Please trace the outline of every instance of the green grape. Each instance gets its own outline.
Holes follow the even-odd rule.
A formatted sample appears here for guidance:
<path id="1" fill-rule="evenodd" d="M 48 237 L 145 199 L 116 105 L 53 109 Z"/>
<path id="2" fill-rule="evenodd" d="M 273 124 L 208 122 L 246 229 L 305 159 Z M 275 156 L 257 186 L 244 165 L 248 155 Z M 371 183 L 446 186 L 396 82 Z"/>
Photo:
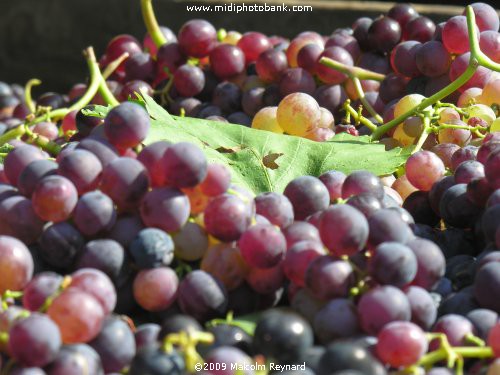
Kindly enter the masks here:
<path id="1" fill-rule="evenodd" d="M 496 118 L 495 112 L 488 106 L 484 104 L 475 104 L 469 107 L 468 107 L 467 111 L 469 115 L 469 118 L 476 117 L 476 118 L 480 118 L 485 121 L 490 125 Z M 483 92 L 484 94 L 484 89 Z"/>
<path id="2" fill-rule="evenodd" d="M 257 112 L 252 121 L 251 127 L 255 129 L 265 130 L 268 131 L 280 134 L 282 134 L 284 131 L 278 123 L 277 116 L 277 111 L 278 107 L 264 107 Z"/>
<path id="3" fill-rule="evenodd" d="M 320 106 L 312 96 L 304 93 L 293 93 L 286 96 L 280 103 L 277 110 L 277 119 L 280 126 L 288 134 L 299 136 L 303 136 L 314 128 L 320 120 L 321 116 Z"/>

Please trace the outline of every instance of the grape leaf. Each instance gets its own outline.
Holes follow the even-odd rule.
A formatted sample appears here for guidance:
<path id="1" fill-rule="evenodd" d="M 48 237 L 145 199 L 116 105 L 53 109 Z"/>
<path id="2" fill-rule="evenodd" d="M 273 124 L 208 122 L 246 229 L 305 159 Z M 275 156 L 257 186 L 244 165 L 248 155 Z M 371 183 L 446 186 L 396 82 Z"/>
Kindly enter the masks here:
<path id="1" fill-rule="evenodd" d="M 198 145 L 204 152 L 210 162 L 222 163 L 231 169 L 233 182 L 249 189 L 255 193 L 270 191 L 282 192 L 288 183 L 294 178 L 304 175 L 318 176 L 329 170 L 335 169 L 348 174 L 357 170 L 368 170 L 379 176 L 394 173 L 403 165 L 410 154 L 411 148 L 396 148 L 387 152 L 383 144 L 371 142 L 369 136 L 354 137 L 346 133 L 338 134 L 327 142 L 315 142 L 299 137 L 277 134 L 238 125 L 192 118 L 172 116 L 149 96 L 143 93 L 139 99 L 144 105 L 152 120 L 151 129 L 144 143 L 147 145 L 160 140 L 167 140 L 173 142 L 191 142 Z M 89 109 L 86 113 L 103 118 L 111 107 L 97 106 L 96 112 Z"/>
<path id="2" fill-rule="evenodd" d="M 161 140 L 167 140 L 173 142 L 192 142 L 202 148 L 210 162 L 222 163 L 230 167 L 234 183 L 247 188 L 257 194 L 266 191 L 282 192 L 288 183 L 294 178 L 304 175 L 318 176 L 327 171 L 333 169 L 348 173 L 358 170 L 368 170 L 378 175 L 392 174 L 408 159 L 411 150 L 398 148 L 386 152 L 383 144 L 371 143 L 369 136 L 354 137 L 345 133 L 336 135 L 330 142 L 314 142 L 304 138 L 278 134 L 237 125 L 199 119 L 172 116 L 147 95 L 143 95 L 145 106 L 152 119 L 151 129 L 144 144 L 148 144 Z"/>

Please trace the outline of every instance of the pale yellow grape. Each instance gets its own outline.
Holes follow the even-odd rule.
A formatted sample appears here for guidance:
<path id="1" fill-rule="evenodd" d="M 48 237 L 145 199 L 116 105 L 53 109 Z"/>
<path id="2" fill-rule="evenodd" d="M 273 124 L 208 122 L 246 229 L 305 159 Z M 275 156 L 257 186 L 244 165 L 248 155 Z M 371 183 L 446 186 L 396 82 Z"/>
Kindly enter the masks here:
<path id="1" fill-rule="evenodd" d="M 321 128 L 326 128 L 333 129 L 334 125 L 334 117 L 332 113 L 327 109 L 323 107 L 320 107 L 321 115 L 321 117 L 316 127 Z"/>
<path id="2" fill-rule="evenodd" d="M 438 124 L 440 125 L 453 123 L 453 121 L 461 120 L 460 114 L 454 109 L 452 108 L 445 108 L 447 107 L 443 108 L 439 111 L 439 115 Z"/>
<path id="3" fill-rule="evenodd" d="M 394 118 L 396 118 L 419 105 L 422 101 L 426 99 L 426 97 L 422 95 L 418 94 L 410 94 L 401 98 L 398 102 L 394 108 Z M 430 109 L 430 107 L 426 107 L 424 110 Z"/>
<path id="4" fill-rule="evenodd" d="M 480 118 L 486 122 L 489 126 L 496 118 L 495 112 L 488 106 L 484 104 L 475 104 L 467 108 L 467 111 L 469 115 L 469 118 L 476 117 L 476 118 Z"/>
<path id="5" fill-rule="evenodd" d="M 252 121 L 251 127 L 255 129 L 265 130 L 268 131 L 280 134 L 283 134 L 283 129 L 279 125 L 277 119 L 277 107 L 264 107 L 257 112 Z"/>
<path id="6" fill-rule="evenodd" d="M 490 127 L 490 132 L 500 132 L 500 117 L 498 118 L 496 118 L 492 123 Z"/>
<path id="7" fill-rule="evenodd" d="M 480 101 L 483 90 L 481 88 L 473 87 L 466 89 L 460 96 L 457 102 L 457 106 L 463 108 L 468 106 L 469 104 L 478 102 L 482 102 L 481 99 Z"/>
<path id="8" fill-rule="evenodd" d="M 500 78 L 495 80 L 491 80 L 483 87 L 482 93 L 478 99 L 480 103 L 490 106 L 494 104 L 500 104 Z"/>
<path id="9" fill-rule="evenodd" d="M 398 125 L 397 125 L 396 129 L 393 134 L 393 138 L 401 145 L 404 146 L 408 146 L 413 144 L 415 140 L 415 138 L 410 136 L 405 132 L 404 128 L 404 124 L 400 124 Z"/>
<path id="10" fill-rule="evenodd" d="M 278 104 L 277 117 L 279 125 L 285 132 L 291 135 L 303 136 L 313 129 L 320 120 L 321 116 L 321 112 L 320 107 L 316 100 L 310 95 L 303 93 L 293 93 L 288 95 Z"/>
<path id="11" fill-rule="evenodd" d="M 226 44 L 236 45 L 241 38 L 242 36 L 242 34 L 236 31 L 229 31 L 226 35 L 222 41 L 222 43 L 228 43 Z"/>

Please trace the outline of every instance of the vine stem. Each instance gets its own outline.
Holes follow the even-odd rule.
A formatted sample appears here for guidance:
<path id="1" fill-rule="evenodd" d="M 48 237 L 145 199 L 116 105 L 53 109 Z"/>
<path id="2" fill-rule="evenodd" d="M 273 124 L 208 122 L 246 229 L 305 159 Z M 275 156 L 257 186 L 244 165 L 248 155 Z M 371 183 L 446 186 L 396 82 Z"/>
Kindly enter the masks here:
<path id="1" fill-rule="evenodd" d="M 360 81 L 359 78 L 355 77 L 351 77 L 352 80 L 356 91 L 362 104 L 375 119 L 378 122 L 382 124 L 383 123 L 383 119 L 375 110 L 371 105 L 365 98 L 365 94 Z"/>
<path id="2" fill-rule="evenodd" d="M 370 120 L 363 116 L 358 116 L 358 112 L 350 105 L 350 100 L 347 100 L 344 104 L 343 108 L 346 110 L 347 115 L 352 116 L 354 117 L 355 121 L 357 121 L 365 126 L 373 132 L 377 129 L 377 126 L 370 121 Z"/>
<path id="3" fill-rule="evenodd" d="M 38 79 L 34 78 L 36 79 L 31 79 L 26 83 L 25 87 L 24 96 L 25 102 L 29 109 L 31 113 L 35 113 L 36 111 L 36 107 L 31 95 L 32 87 L 40 85 L 42 82 Z"/>
<path id="4" fill-rule="evenodd" d="M 431 131 L 431 120 L 429 116 L 423 116 L 423 128 L 422 132 L 419 137 L 418 141 L 415 147 L 412 151 L 412 155 L 413 154 L 419 151 L 425 142 L 429 135 Z"/>
<path id="5" fill-rule="evenodd" d="M 416 112 L 434 104 L 438 101 L 444 98 L 462 86 L 473 76 L 479 65 L 481 65 L 493 70 L 500 71 L 500 64 L 496 64 L 481 52 L 475 28 L 475 15 L 471 6 L 470 5 L 466 7 L 466 13 L 468 32 L 469 42 L 471 54 L 467 69 L 454 81 L 447 86 L 430 97 L 424 100 L 418 105 L 410 110 L 401 115 L 378 128 L 372 135 L 372 140 L 378 140 L 388 131 L 402 122 L 407 118 L 411 116 Z"/>
<path id="6" fill-rule="evenodd" d="M 143 19 L 147 29 L 148 33 L 151 37 L 156 46 L 159 47 L 167 42 L 167 41 L 160 28 L 155 15 L 152 4 L 152 0 L 141 0 L 141 8 Z"/>
<path id="7" fill-rule="evenodd" d="M 359 67 L 353 66 L 349 66 L 334 60 L 326 57 L 322 57 L 319 62 L 324 65 L 331 68 L 341 72 L 351 77 L 355 77 L 361 80 L 369 80 L 382 81 L 385 77 L 385 75 L 368 70 Z"/>

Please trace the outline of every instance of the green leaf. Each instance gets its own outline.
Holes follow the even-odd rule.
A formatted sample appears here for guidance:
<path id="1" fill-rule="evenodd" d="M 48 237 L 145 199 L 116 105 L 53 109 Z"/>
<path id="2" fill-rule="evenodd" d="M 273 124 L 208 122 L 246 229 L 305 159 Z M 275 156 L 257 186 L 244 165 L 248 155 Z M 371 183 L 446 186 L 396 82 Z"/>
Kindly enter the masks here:
<path id="1" fill-rule="evenodd" d="M 89 116 L 102 118 L 106 117 L 106 116 L 113 107 L 112 105 L 105 106 L 99 105 L 94 105 L 92 109 L 88 108 L 84 108 L 80 111 L 86 116 Z"/>
<path id="2" fill-rule="evenodd" d="M 347 174 L 357 170 L 368 170 L 377 175 L 386 175 L 395 172 L 408 158 L 411 150 L 398 148 L 386 152 L 383 144 L 371 143 L 369 136 L 354 137 L 345 133 L 337 135 L 329 142 L 314 142 L 304 138 L 278 134 L 249 128 L 243 126 L 199 119 L 171 116 L 149 96 L 143 95 L 145 106 L 152 119 L 151 129 L 144 144 L 150 144 L 161 139 L 173 142 L 191 142 L 202 148 L 210 162 L 222 163 L 231 169 L 233 182 L 249 189 L 255 193 L 270 191 L 282 192 L 288 183 L 294 178 L 305 175 L 318 176 L 329 170 L 338 170 Z"/>
<path id="3" fill-rule="evenodd" d="M 0 164 L 3 164 L 5 158 L 10 151 L 14 149 L 14 148 L 15 147 L 10 144 L 7 143 L 1 146 L 0 147 Z"/>

